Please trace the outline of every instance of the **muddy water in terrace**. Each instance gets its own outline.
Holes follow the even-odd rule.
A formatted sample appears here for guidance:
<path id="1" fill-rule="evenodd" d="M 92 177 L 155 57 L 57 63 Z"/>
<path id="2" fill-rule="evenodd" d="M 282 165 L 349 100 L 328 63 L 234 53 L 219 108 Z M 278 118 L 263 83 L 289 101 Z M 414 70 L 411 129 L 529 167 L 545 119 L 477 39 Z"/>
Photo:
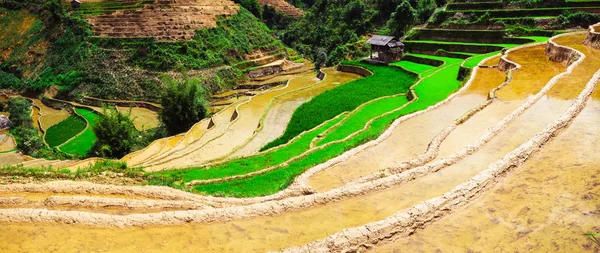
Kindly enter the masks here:
<path id="1" fill-rule="evenodd" d="M 31 251 L 48 250 L 73 251 L 84 250 L 153 251 L 174 252 L 183 250 L 198 249 L 207 252 L 238 251 L 242 249 L 247 252 L 260 252 L 279 249 L 310 242 L 341 230 L 385 218 L 399 210 L 409 207 L 426 199 L 440 195 L 484 169 L 486 165 L 496 160 L 542 129 L 545 125 L 558 115 L 562 110 L 549 109 L 542 112 L 543 116 L 537 115 L 540 121 L 532 121 L 522 117 L 481 150 L 470 157 L 441 171 L 392 188 L 301 211 L 287 213 L 270 217 L 261 217 L 222 223 L 204 224 L 188 224 L 184 225 L 141 228 L 136 227 L 123 229 L 109 228 L 94 228 L 75 225 L 53 224 L 0 224 L 0 236 L 13 239 L 0 247 L 3 250 L 22 250 Z M 568 103 L 559 103 L 555 107 L 563 109 Z M 577 86 L 557 86 L 563 88 L 582 88 Z"/>
<path id="2" fill-rule="evenodd" d="M 453 131 L 440 146 L 440 150 L 436 160 L 443 158 L 454 153 L 465 146 L 479 139 L 484 132 L 506 116 L 510 114 L 531 96 L 537 93 L 556 75 L 566 71 L 566 68 L 559 63 L 549 62 L 545 53 L 545 44 L 533 47 L 525 48 L 508 54 L 508 59 L 522 65 L 521 69 L 513 72 L 513 78 L 509 84 L 497 92 L 498 99 L 483 111 L 477 114 Z M 554 89 L 548 93 L 565 92 L 569 91 L 558 91 Z M 578 93 L 578 89 L 574 91 Z"/>
<path id="3" fill-rule="evenodd" d="M 500 248 L 505 252 L 598 252 L 600 248 L 581 234 L 600 232 L 600 161 L 597 157 L 597 152 L 600 148 L 600 91 L 597 90 L 588 105 L 567 129 L 539 153 L 475 201 L 447 217 L 404 239 L 379 247 L 374 251 L 381 252 L 495 252 Z"/>

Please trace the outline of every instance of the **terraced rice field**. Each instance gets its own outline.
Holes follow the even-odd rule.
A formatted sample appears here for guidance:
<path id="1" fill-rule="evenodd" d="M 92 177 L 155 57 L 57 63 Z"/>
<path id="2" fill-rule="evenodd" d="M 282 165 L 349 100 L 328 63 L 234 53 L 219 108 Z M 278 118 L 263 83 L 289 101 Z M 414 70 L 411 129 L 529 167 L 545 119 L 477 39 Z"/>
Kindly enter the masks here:
<path id="1" fill-rule="evenodd" d="M 10 243 L 0 243 L 0 251 L 156 251 L 175 252 L 197 249 L 207 252 L 239 251 L 258 252 L 281 250 L 292 252 L 336 252 L 344 250 L 391 252 L 400 251 L 497 251 L 500 247 L 509 251 L 594 251 L 596 246 L 582 233 L 594 233 L 600 226 L 597 216 L 597 164 L 595 157 L 600 93 L 595 91 L 600 79 L 600 50 L 583 45 L 584 32 L 554 37 L 551 42 L 512 48 L 502 55 L 490 52 L 463 59 L 412 53 L 416 57 L 445 61 L 443 65 L 435 68 L 416 63 L 401 63 L 397 65 L 418 73 L 420 78 L 412 84 L 415 98 L 410 100 L 400 92 L 370 99 L 353 108 L 321 122 L 276 148 L 258 154 L 252 136 L 264 144 L 270 137 L 259 132 L 284 133 L 270 112 L 292 119 L 292 112 L 278 109 L 294 99 L 306 99 L 359 77 L 328 70 L 325 81 L 319 83 L 312 75 L 300 76 L 283 87 L 276 87 L 232 104 L 214 117 L 201 122 L 186 134 L 157 141 L 147 149 L 127 157 L 128 161 L 157 163 L 174 155 L 177 163 L 187 165 L 185 158 L 202 163 L 198 156 L 211 151 L 224 155 L 235 146 L 244 158 L 228 160 L 205 168 L 182 169 L 154 174 L 156 180 L 169 175 L 196 192 L 214 196 L 202 196 L 170 188 L 106 186 L 64 182 L 40 185 L 0 185 L 0 236 L 14 238 Z M 461 66 L 494 66 L 476 67 L 464 86 L 456 77 Z M 237 121 L 251 127 L 242 130 Z M 255 198 L 225 198 L 221 196 L 250 197 Z M 370 69 L 361 63 L 348 63 Z"/>
<path id="2" fill-rule="evenodd" d="M 117 107 L 117 110 L 122 113 L 129 114 L 133 121 L 136 128 L 140 131 L 142 131 L 158 127 L 160 123 L 158 117 L 158 113 L 148 109 L 139 107 Z"/>

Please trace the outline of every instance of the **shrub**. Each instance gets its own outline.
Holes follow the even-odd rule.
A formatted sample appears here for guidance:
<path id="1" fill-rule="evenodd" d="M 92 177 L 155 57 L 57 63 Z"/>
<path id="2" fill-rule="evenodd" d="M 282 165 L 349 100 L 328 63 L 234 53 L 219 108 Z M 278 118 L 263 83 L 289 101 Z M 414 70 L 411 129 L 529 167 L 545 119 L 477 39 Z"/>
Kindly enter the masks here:
<path id="1" fill-rule="evenodd" d="M 7 89 L 19 89 L 20 85 L 21 82 L 20 82 L 19 78 L 18 78 L 12 74 L 8 73 L 5 72 L 0 70 L 0 88 Z"/>
<path id="2" fill-rule="evenodd" d="M 17 148 L 25 154 L 30 155 L 42 148 L 44 145 L 42 138 L 38 134 L 37 130 L 35 128 L 23 126 L 19 126 L 15 128 L 15 129 L 11 131 L 13 135 L 17 137 L 16 139 L 17 143 Z"/>
<path id="3" fill-rule="evenodd" d="M 566 13 L 559 16 L 552 25 L 556 28 L 562 28 L 581 27 L 586 28 L 593 24 L 600 22 L 600 14 L 589 13 L 585 12 L 577 12 L 575 13 Z"/>
<path id="4" fill-rule="evenodd" d="M 103 157 L 120 158 L 131 152 L 135 144 L 138 133 L 132 120 L 129 114 L 124 114 L 112 107 L 103 106 L 103 113 L 98 119 L 92 129 L 98 139 L 94 147 L 94 150 Z"/>
<path id="5" fill-rule="evenodd" d="M 164 81 L 167 88 L 161 99 L 163 108 L 160 114 L 160 117 L 168 132 L 173 135 L 188 131 L 193 125 L 206 117 L 206 107 L 205 109 L 206 100 L 204 96 L 205 92 L 197 79 L 189 79 L 181 81 L 176 81 L 170 78 L 164 78 Z"/>
<path id="6" fill-rule="evenodd" d="M 9 118 L 15 127 L 21 126 L 28 127 L 32 127 L 33 122 L 31 116 L 31 103 L 27 99 L 21 98 L 10 98 L 8 101 L 8 111 L 10 114 Z"/>

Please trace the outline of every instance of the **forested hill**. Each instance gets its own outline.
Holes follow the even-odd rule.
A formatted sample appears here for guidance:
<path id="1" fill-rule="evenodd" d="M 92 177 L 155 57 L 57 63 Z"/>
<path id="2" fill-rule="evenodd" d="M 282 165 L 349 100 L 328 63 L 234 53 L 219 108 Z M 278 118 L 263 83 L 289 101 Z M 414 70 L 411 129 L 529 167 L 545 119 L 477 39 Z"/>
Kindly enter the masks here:
<path id="1" fill-rule="evenodd" d="M 85 95 L 106 98 L 139 99 L 157 101 L 163 89 L 161 79 L 163 75 L 201 77 L 203 83 L 213 91 L 229 89 L 237 81 L 244 80 L 243 69 L 235 66 L 248 60 L 246 56 L 256 51 L 286 51 L 282 43 L 275 37 L 270 29 L 250 12 L 230 1 L 194 1 L 204 5 L 181 8 L 196 8 L 201 14 L 193 24 L 202 24 L 203 28 L 184 23 L 155 29 L 158 33 L 154 38 L 138 31 L 141 36 L 115 29 L 110 32 L 106 32 L 110 27 L 129 22 L 134 14 L 146 12 L 141 18 L 151 24 L 154 16 L 163 15 L 166 8 L 175 8 L 184 5 L 186 1 L 170 0 L 142 1 L 124 1 L 110 0 L 99 2 L 83 2 L 80 9 L 71 12 L 69 3 L 56 0 L 33 0 L 25 2 L 8 0 L 0 3 L 0 87 L 24 90 L 42 91 L 56 84 L 62 93 L 71 97 Z M 226 16 L 220 16 L 213 12 L 216 7 L 229 12 Z M 154 9 L 161 13 L 153 14 Z"/>

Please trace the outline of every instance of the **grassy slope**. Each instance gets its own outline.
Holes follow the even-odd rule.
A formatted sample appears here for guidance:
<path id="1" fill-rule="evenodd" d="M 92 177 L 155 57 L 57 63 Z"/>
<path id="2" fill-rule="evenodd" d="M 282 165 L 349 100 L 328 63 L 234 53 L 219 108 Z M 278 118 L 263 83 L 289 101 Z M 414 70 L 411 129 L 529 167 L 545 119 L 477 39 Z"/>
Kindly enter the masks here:
<path id="1" fill-rule="evenodd" d="M 96 122 L 99 116 L 92 112 L 88 110 L 84 109 L 76 108 L 77 113 L 84 117 L 90 124 L 84 131 L 83 133 L 74 139 L 65 144 L 60 147 L 60 150 L 68 154 L 84 156 L 89 152 L 94 145 L 97 139 L 92 129 Z"/>
<path id="2" fill-rule="evenodd" d="M 349 149 L 376 138 L 396 119 L 401 116 L 424 109 L 434 104 L 443 100 L 460 87 L 460 82 L 455 79 L 462 59 L 458 59 L 446 58 L 446 64 L 440 67 L 437 71 L 417 85 L 415 89 L 420 98 L 400 110 L 376 120 L 369 128 L 368 130 L 357 135 L 345 142 L 331 145 L 311 153 L 303 159 L 291 163 L 287 166 L 255 177 L 245 179 L 226 182 L 196 186 L 195 191 L 218 196 L 227 196 L 242 197 L 261 196 L 275 193 L 285 188 L 292 182 L 294 178 L 302 173 L 307 169 L 324 162 L 337 156 Z M 424 56 L 438 59 L 446 57 Z M 361 64 L 348 62 L 347 64 Z"/>
<path id="3" fill-rule="evenodd" d="M 293 138 L 303 132 L 313 128 L 325 121 L 330 119 L 343 112 L 353 110 L 364 103 L 377 98 L 406 92 L 409 86 L 415 81 L 415 77 L 397 68 L 393 68 L 369 65 L 369 69 L 377 74 L 365 78 L 359 79 L 327 91 L 315 97 L 308 102 L 301 105 L 294 113 L 283 135 L 277 139 L 263 147 L 264 150 L 286 143 Z"/>
<path id="4" fill-rule="evenodd" d="M 81 132 L 86 128 L 86 122 L 75 116 L 71 116 L 66 119 L 48 129 L 45 135 L 45 139 L 48 144 L 52 147 L 58 146 L 62 144 L 66 141 L 72 138 Z"/>

